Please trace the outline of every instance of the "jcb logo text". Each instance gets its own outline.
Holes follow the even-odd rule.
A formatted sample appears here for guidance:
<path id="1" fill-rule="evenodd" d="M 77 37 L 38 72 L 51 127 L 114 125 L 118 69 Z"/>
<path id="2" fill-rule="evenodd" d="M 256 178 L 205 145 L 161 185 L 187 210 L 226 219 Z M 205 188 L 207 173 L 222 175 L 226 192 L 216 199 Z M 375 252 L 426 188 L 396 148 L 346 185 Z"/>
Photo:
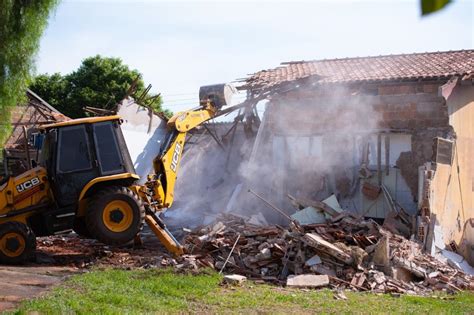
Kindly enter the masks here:
<path id="1" fill-rule="evenodd" d="M 34 178 L 16 186 L 17 191 L 20 193 L 27 190 L 32 188 L 40 184 L 40 181 L 38 177 L 36 177 Z"/>
<path id="2" fill-rule="evenodd" d="M 173 171 L 176 172 L 177 167 L 180 156 L 182 146 L 178 143 L 177 142 L 175 148 L 172 158 L 171 166 L 170 166 Z"/>

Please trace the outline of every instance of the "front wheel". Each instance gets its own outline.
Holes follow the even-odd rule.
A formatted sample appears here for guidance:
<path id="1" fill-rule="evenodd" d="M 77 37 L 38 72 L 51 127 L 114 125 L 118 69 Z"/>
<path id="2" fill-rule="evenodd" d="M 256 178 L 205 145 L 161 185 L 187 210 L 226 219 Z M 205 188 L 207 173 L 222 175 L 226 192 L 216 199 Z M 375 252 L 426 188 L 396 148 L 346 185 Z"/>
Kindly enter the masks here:
<path id="1" fill-rule="evenodd" d="M 144 205 L 137 195 L 129 189 L 125 187 L 114 186 L 100 191 L 93 196 L 89 204 L 85 218 L 89 232 L 98 240 L 109 245 L 119 245 L 124 244 L 130 241 L 139 233 L 143 226 L 145 211 Z"/>

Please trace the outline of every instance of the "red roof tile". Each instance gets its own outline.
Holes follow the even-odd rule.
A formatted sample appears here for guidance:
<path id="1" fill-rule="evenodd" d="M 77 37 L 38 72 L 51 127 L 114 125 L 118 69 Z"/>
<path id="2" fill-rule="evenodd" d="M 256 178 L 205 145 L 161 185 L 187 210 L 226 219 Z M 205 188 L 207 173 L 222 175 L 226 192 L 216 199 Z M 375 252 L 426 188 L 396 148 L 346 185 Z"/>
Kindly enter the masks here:
<path id="1" fill-rule="evenodd" d="M 463 50 L 459 51 L 419 53 L 366 57 L 286 62 L 280 67 L 273 69 L 260 71 L 247 78 L 241 89 L 265 88 L 313 76 L 316 84 L 337 83 L 347 83 L 395 80 L 413 80 L 448 79 L 455 75 L 465 76 L 474 74 L 474 50 Z"/>

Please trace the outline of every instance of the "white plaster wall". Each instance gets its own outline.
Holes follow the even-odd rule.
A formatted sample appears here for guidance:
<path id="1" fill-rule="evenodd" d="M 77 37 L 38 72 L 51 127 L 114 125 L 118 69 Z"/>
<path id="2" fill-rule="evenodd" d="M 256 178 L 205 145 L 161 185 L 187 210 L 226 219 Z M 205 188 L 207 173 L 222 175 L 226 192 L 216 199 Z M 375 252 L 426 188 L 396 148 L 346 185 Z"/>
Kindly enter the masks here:
<path id="1" fill-rule="evenodd" d="M 396 163 L 399 157 L 402 152 L 409 152 L 412 150 L 411 145 L 411 134 L 407 134 L 389 133 L 390 140 L 389 161 L 389 166 L 396 166 Z M 369 165 L 373 166 L 377 166 L 377 134 L 370 135 L 369 152 Z M 385 139 L 386 135 L 382 135 L 381 140 L 381 157 L 382 165 L 385 165 Z"/>
<path id="2" fill-rule="evenodd" d="M 166 134 L 166 121 L 158 116 L 153 114 L 147 109 L 135 103 L 133 99 L 129 98 L 122 101 L 118 108 L 117 114 L 122 118 L 124 122 L 121 126 L 124 137 L 133 163 L 135 168 L 136 174 L 140 176 L 139 184 L 143 184 L 147 180 L 147 175 L 151 173 L 153 169 L 153 159 L 158 155 L 163 140 Z"/>

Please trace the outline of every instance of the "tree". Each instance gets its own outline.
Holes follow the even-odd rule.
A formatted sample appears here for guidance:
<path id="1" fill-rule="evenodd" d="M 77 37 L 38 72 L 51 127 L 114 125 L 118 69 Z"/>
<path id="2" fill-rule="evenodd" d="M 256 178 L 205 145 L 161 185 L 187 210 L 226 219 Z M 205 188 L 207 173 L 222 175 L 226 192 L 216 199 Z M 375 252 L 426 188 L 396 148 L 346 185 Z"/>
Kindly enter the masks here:
<path id="1" fill-rule="evenodd" d="M 26 89 L 31 79 L 31 75 L 34 62 L 34 58 L 38 50 L 40 38 L 47 24 L 49 15 L 52 10 L 57 4 L 59 0 L 0 0 L 0 148 L 10 133 L 11 129 L 10 124 L 10 113 L 12 108 L 22 101 L 25 101 Z"/>
<path id="2" fill-rule="evenodd" d="M 55 108 L 62 112 L 64 110 L 63 105 L 64 105 L 63 100 L 65 100 L 67 96 L 67 87 L 68 83 L 66 79 L 59 73 L 55 73 L 51 75 L 42 74 L 35 77 L 33 85 L 29 87 L 35 92 L 35 93 L 39 95 Z"/>
<path id="3" fill-rule="evenodd" d="M 97 56 L 86 58 L 77 70 L 64 76 L 58 73 L 50 75 L 44 74 L 37 76 L 31 87 L 31 89 L 64 114 L 72 118 L 77 118 L 85 116 L 84 107 L 87 106 L 106 109 L 110 109 L 124 98 L 133 82 L 136 80 L 136 95 L 140 96 L 145 89 L 145 85 L 138 70 L 132 70 L 118 58 L 110 58 L 97 55 Z M 143 102 L 156 111 L 161 112 L 162 100 L 160 96 L 151 95 Z"/>

